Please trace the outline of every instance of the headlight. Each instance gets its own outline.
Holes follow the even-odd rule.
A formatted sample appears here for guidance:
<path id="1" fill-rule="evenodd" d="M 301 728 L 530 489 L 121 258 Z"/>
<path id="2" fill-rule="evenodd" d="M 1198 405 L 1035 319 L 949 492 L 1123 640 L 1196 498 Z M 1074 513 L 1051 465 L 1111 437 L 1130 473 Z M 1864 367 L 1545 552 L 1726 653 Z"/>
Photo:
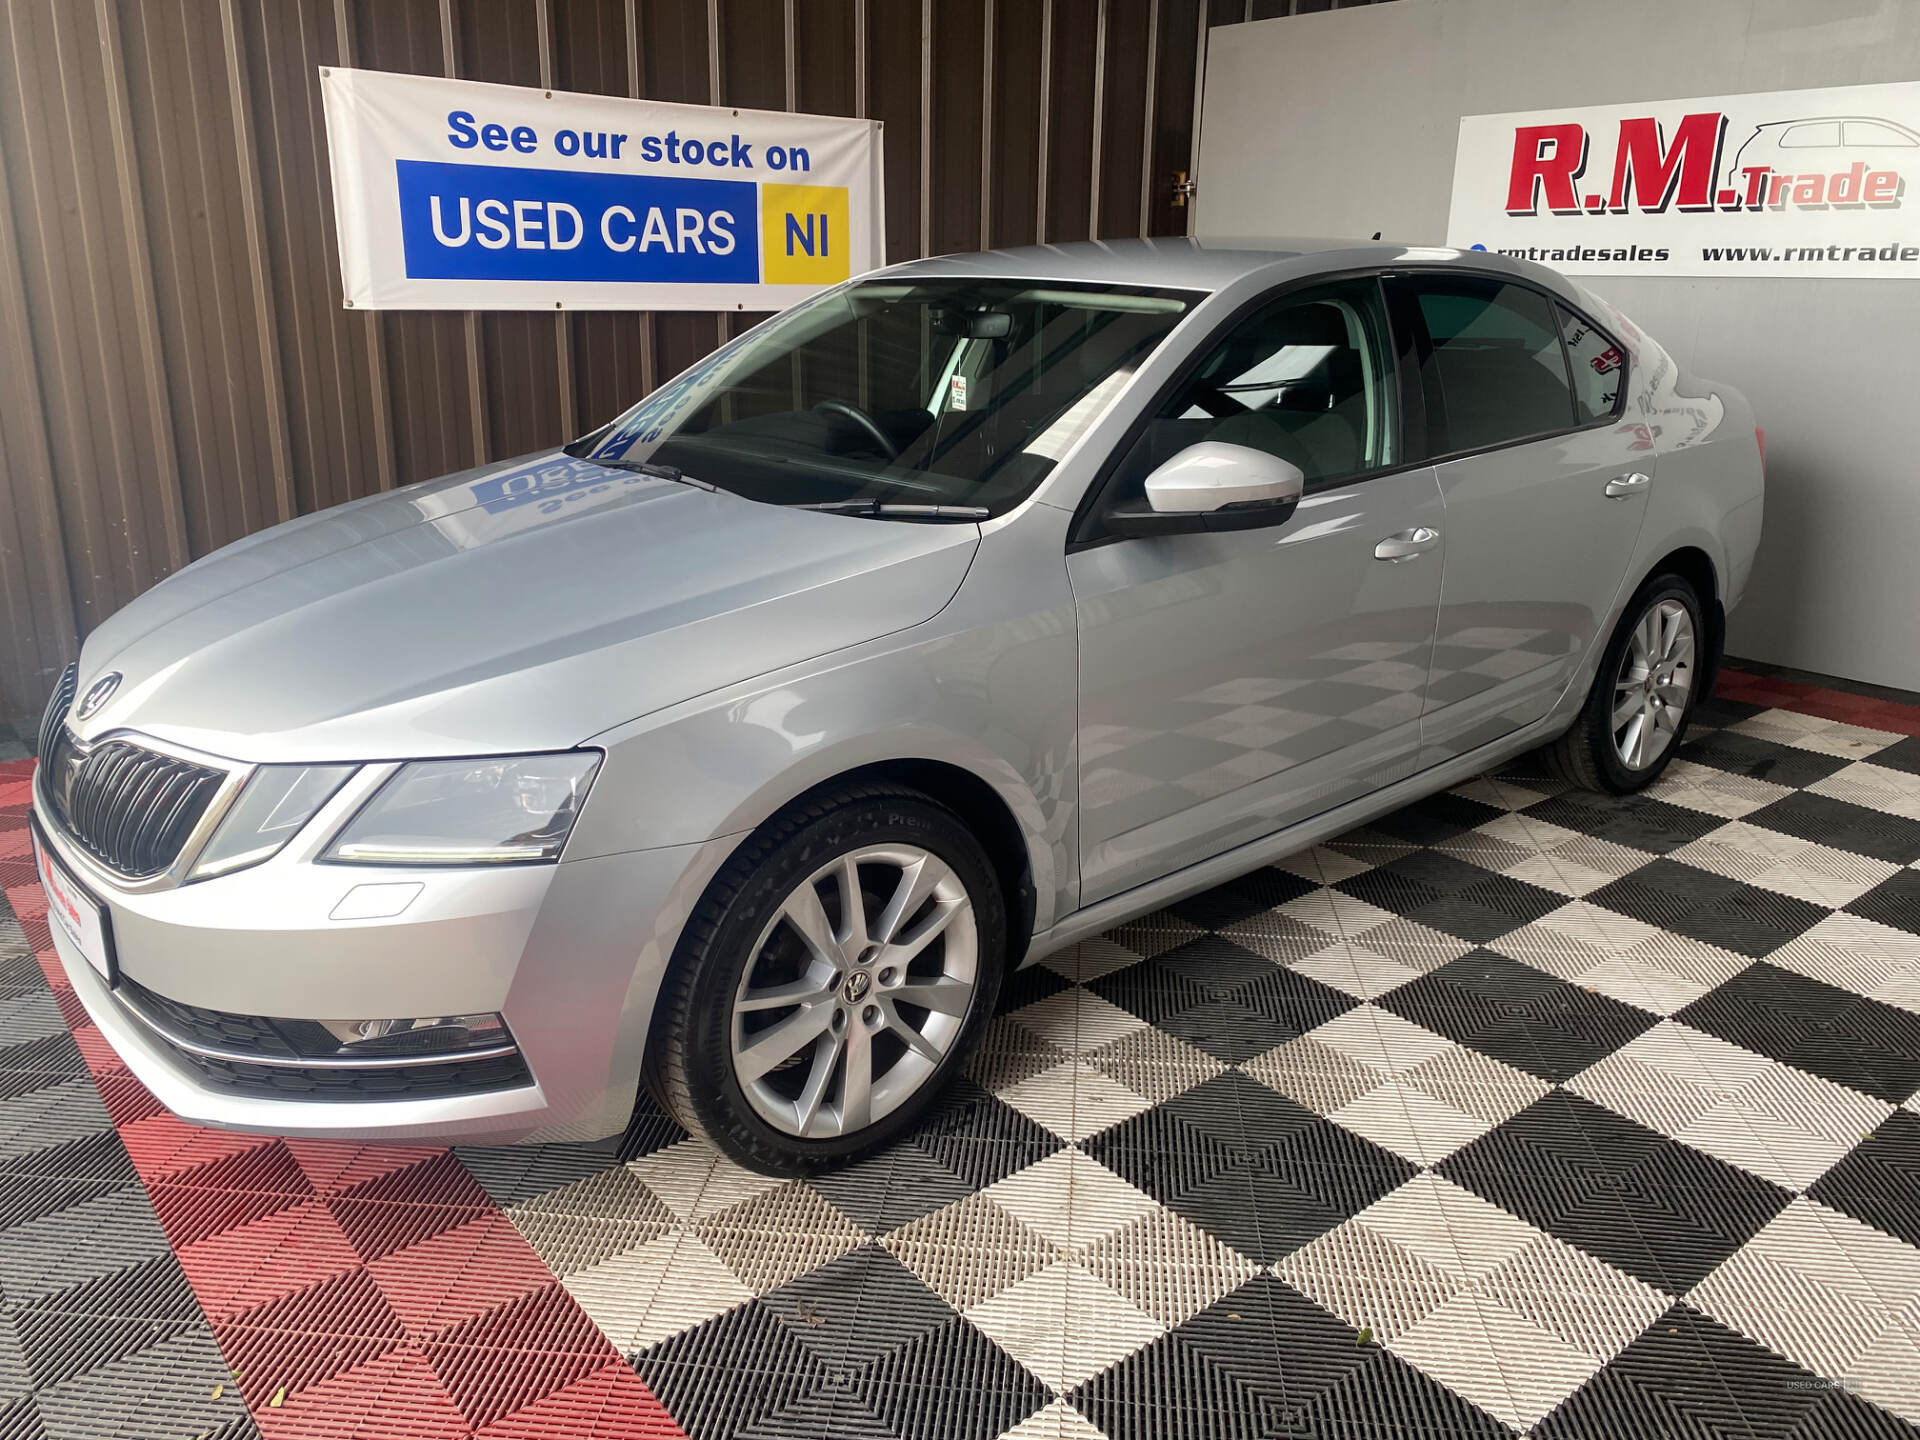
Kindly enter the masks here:
<path id="1" fill-rule="evenodd" d="M 265 861 L 280 850 L 342 786 L 358 767 L 351 765 L 325 766 L 262 766 L 252 775 L 235 804 L 201 854 L 189 878 L 200 879 L 221 875 Z"/>
<path id="2" fill-rule="evenodd" d="M 415 762 L 400 769 L 341 832 L 322 859 L 344 863 L 439 866 L 544 862 L 557 860 L 602 757 L 598 752 L 575 751 L 493 759 Z"/>

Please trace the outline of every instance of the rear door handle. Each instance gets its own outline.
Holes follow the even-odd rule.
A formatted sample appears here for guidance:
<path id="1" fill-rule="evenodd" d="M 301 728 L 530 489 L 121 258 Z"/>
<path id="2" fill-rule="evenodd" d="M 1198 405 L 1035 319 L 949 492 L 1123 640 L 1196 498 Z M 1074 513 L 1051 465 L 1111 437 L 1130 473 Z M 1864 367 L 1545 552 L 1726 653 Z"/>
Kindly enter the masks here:
<path id="1" fill-rule="evenodd" d="M 1373 552 L 1376 559 L 1395 563 L 1414 558 L 1431 549 L 1439 542 L 1439 531 L 1422 525 L 1385 538 L 1377 543 Z"/>
<path id="2" fill-rule="evenodd" d="M 1607 498 L 1625 498 L 1643 491 L 1651 484 L 1651 476 L 1642 472 L 1629 472 L 1612 478 L 1605 486 L 1604 493 Z"/>

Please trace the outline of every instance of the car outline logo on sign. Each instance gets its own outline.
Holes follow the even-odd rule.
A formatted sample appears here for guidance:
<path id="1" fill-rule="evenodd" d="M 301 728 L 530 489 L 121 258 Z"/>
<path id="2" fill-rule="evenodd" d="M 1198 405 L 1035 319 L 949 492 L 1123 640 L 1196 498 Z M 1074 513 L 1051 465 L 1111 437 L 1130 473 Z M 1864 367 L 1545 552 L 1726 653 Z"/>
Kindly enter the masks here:
<path id="1" fill-rule="evenodd" d="M 116 692 L 123 678 L 120 672 L 110 672 L 98 680 L 84 693 L 74 711 L 75 718 L 84 721 L 96 714 L 103 708 Z"/>

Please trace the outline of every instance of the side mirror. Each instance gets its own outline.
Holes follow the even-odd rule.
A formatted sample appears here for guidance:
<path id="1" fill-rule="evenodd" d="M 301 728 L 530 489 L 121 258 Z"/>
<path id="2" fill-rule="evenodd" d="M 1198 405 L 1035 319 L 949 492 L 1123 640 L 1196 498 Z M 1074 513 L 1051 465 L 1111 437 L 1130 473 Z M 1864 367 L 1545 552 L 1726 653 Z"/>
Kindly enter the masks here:
<path id="1" fill-rule="evenodd" d="M 1106 519 L 1110 529 L 1120 535 L 1139 536 L 1238 530 L 1281 524 L 1291 516 L 1304 494 L 1304 474 L 1295 464 L 1264 451 L 1219 441 L 1203 441 L 1183 449 L 1156 469 L 1145 479 L 1145 501 L 1115 506 Z"/>

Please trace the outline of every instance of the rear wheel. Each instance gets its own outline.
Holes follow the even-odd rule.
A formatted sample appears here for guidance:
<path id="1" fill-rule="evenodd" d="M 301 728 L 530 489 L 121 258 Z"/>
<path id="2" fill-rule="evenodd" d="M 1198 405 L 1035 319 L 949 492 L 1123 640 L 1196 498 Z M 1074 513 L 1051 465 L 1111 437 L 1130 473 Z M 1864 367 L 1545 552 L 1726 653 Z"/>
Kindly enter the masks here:
<path id="1" fill-rule="evenodd" d="M 656 1018 L 653 1083 L 676 1118 L 744 1164 L 769 1173 L 804 1173 L 856 1158 L 906 1132 L 966 1059 L 994 1005 L 1005 960 L 1005 909 L 993 869 L 979 842 L 957 817 L 922 794 L 894 787 L 859 786 L 828 794 L 778 818 L 731 860 L 688 924 Z"/>
<path id="2" fill-rule="evenodd" d="M 1545 752 L 1554 770 L 1571 783 L 1607 793 L 1628 794 L 1647 787 L 1663 772 L 1684 734 L 1706 667 L 1701 601 L 1689 582 L 1676 574 L 1662 574 L 1648 581 L 1625 610 L 1604 654 L 1588 698 L 1572 728 Z"/>

